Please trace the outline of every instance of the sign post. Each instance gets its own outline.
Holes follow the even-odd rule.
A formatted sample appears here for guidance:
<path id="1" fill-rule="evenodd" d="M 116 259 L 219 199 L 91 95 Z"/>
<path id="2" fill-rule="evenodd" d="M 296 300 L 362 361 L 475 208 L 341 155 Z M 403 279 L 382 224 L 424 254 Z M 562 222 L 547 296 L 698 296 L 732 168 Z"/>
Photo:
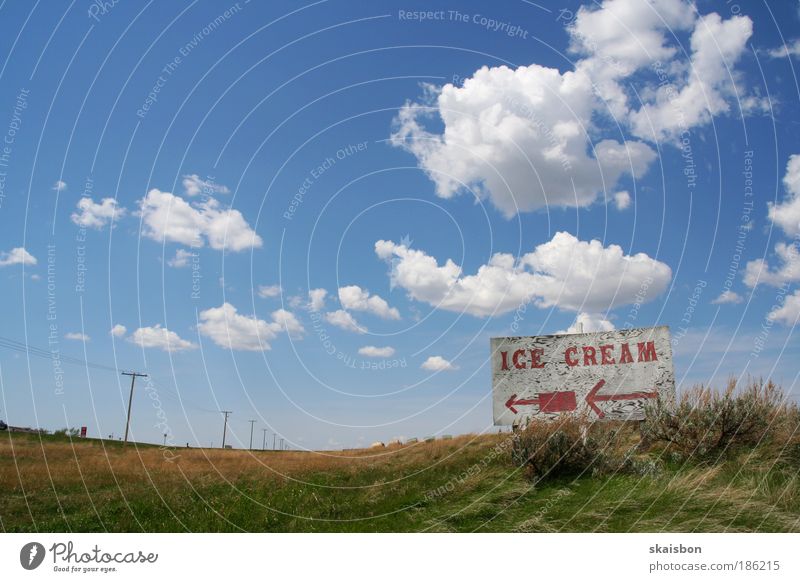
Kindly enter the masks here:
<path id="1" fill-rule="evenodd" d="M 628 329 L 607 332 L 525 337 L 504 337 L 491 339 L 493 410 L 495 425 L 517 425 L 531 419 L 553 419 L 563 413 L 586 414 L 591 418 L 603 420 L 643 420 L 645 402 L 660 397 L 674 399 L 675 385 L 670 336 L 668 326 Z"/>

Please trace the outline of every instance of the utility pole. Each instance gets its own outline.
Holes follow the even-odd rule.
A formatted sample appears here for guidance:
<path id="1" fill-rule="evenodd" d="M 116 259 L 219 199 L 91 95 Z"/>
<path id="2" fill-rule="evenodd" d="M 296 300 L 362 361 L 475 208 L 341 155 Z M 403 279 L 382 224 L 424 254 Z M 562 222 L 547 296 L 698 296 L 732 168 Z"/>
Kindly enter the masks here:
<path id="1" fill-rule="evenodd" d="M 126 424 L 124 441 L 124 445 L 126 445 L 128 440 L 129 429 L 131 414 L 132 400 L 134 388 L 135 380 L 138 377 L 146 377 L 149 375 L 135 372 L 122 372 L 121 375 L 131 376 L 131 386 L 130 390 L 128 407 Z"/>
<path id="2" fill-rule="evenodd" d="M 275 450 L 276 450 L 276 433 L 273 433 L 273 445 L 272 449 Z"/>
<path id="3" fill-rule="evenodd" d="M 264 428 L 266 429 L 262 429 L 263 435 L 262 447 L 262 451 L 266 450 L 265 449 L 266 439 L 266 434 L 268 429 Z"/>
<path id="4" fill-rule="evenodd" d="M 164 433 L 164 445 L 166 448 L 166 445 L 167 433 Z"/>
<path id="5" fill-rule="evenodd" d="M 250 436 L 250 441 L 249 450 L 253 451 L 252 450 L 253 434 L 254 423 L 258 421 L 254 420 L 249 420 L 248 423 L 249 421 L 251 425 Z"/>
<path id="6" fill-rule="evenodd" d="M 225 449 L 226 432 L 227 428 L 227 424 L 228 416 L 233 413 L 231 412 L 233 411 L 221 411 L 224 415 L 224 426 L 223 430 L 222 449 Z"/>
<path id="7" fill-rule="evenodd" d="M 281 438 L 280 441 L 280 450 L 284 450 L 284 438 Z"/>

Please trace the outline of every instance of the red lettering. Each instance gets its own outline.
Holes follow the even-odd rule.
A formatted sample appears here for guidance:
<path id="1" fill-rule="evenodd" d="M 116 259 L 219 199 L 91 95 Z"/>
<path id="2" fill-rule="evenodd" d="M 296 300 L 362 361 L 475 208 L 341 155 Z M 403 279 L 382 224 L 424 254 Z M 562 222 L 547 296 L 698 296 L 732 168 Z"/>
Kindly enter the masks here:
<path id="1" fill-rule="evenodd" d="M 579 361 L 576 356 L 574 360 L 570 357 L 575 355 L 577 351 L 577 347 L 571 347 L 565 350 L 565 361 L 569 367 L 573 367 L 579 365 Z"/>
<path id="2" fill-rule="evenodd" d="M 613 349 L 613 345 L 600 345 L 601 359 L 601 365 L 608 365 L 615 364 L 615 361 L 611 354 Z"/>
<path id="3" fill-rule="evenodd" d="M 596 358 L 596 351 L 593 347 L 589 346 L 583 346 L 584 362 L 584 366 L 593 365 L 597 365 Z"/>
<path id="4" fill-rule="evenodd" d="M 502 363 L 501 368 L 503 370 L 509 370 L 508 361 L 508 352 L 506 351 L 501 351 L 501 359 Z"/>
<path id="5" fill-rule="evenodd" d="M 621 346 L 621 356 L 619 362 L 621 364 L 633 363 L 633 359 L 632 354 L 627 343 L 623 343 Z"/>
<path id="6" fill-rule="evenodd" d="M 518 369 L 525 369 L 526 365 L 525 362 L 519 362 L 519 358 L 525 354 L 525 350 L 519 349 L 521 350 L 517 350 L 513 353 L 512 360 L 513 365 Z"/>
<path id="7" fill-rule="evenodd" d="M 531 357 L 531 368 L 544 368 L 544 363 L 540 363 L 540 359 L 543 354 L 543 349 L 530 349 Z"/>
<path id="8" fill-rule="evenodd" d="M 657 357 L 655 348 L 653 340 L 645 343 L 644 342 L 638 343 L 638 361 L 641 362 L 643 361 L 648 362 L 653 361 L 657 361 Z"/>

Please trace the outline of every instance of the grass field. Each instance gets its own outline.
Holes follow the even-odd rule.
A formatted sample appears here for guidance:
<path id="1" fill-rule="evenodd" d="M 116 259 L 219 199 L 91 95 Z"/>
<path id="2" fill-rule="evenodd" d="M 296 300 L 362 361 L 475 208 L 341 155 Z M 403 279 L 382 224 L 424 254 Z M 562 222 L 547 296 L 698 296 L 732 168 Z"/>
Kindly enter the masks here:
<path id="1" fill-rule="evenodd" d="M 271 452 L 171 449 L 148 446 L 122 448 L 119 443 L 0 433 L 0 528 L 5 532 L 184 531 L 223 532 L 248 531 L 450 532 L 457 531 L 515 531 L 546 532 L 569 531 L 780 531 L 800 531 L 800 496 L 797 468 L 777 466 L 755 454 L 746 454 L 711 467 L 662 464 L 662 470 L 653 476 L 616 475 L 547 481 L 535 487 L 510 460 L 508 435 L 463 436 L 450 440 L 385 449 L 331 453 Z"/>

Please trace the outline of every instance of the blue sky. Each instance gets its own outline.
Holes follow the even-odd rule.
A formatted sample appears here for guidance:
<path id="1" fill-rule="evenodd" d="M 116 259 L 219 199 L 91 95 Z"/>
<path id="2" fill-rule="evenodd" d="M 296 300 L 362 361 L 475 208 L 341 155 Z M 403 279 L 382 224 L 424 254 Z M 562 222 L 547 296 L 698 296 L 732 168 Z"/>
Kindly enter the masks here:
<path id="1" fill-rule="evenodd" d="M 223 409 L 234 411 L 229 422 L 234 446 L 248 446 L 250 419 L 256 419 L 256 443 L 276 432 L 296 447 L 341 448 L 400 437 L 492 430 L 488 341 L 491 336 L 550 334 L 583 325 L 585 331 L 668 324 L 672 330 L 678 382 L 723 384 L 730 375 L 772 376 L 796 395 L 800 212 L 797 61 L 800 57 L 800 17 L 797 4 L 612 0 L 552 8 L 529 2 L 330 2 L 90 4 L 6 2 L 0 8 L 0 222 L 3 337 L 48 351 L 44 358 L 6 347 L 0 350 L 1 417 L 15 426 L 88 426 L 90 435 L 119 435 L 124 428 L 129 382 L 114 369 L 139 370 L 152 376 L 136 385 L 132 432 L 139 440 L 220 445 Z M 59 357 L 89 361 L 109 368 L 80 366 Z"/>

